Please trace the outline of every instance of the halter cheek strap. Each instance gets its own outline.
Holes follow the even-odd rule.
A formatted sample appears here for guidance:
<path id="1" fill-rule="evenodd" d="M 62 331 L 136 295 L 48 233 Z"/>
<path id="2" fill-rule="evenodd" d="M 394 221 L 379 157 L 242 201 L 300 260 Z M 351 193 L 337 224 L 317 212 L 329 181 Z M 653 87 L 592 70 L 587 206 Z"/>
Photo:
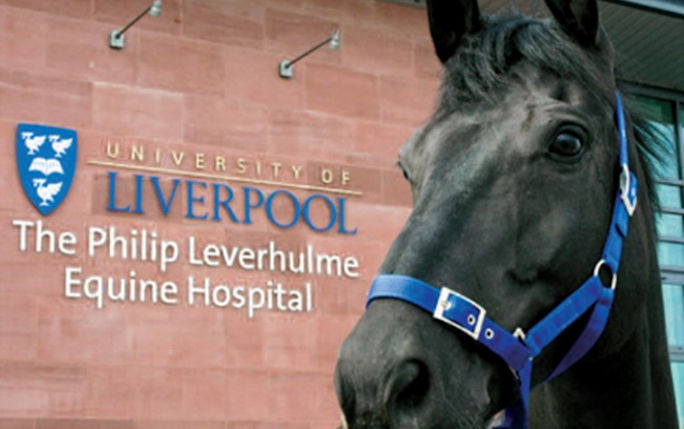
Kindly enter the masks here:
<path id="1" fill-rule="evenodd" d="M 471 299 L 451 289 L 445 287 L 438 289 L 416 278 L 395 274 L 377 276 L 372 283 L 367 300 L 367 307 L 375 299 L 389 298 L 406 301 L 432 314 L 434 318 L 464 333 L 493 352 L 506 362 L 515 375 L 520 392 L 520 400 L 506 409 L 505 419 L 499 429 L 526 429 L 529 422 L 529 395 L 533 361 L 552 341 L 584 314 L 591 311 L 588 321 L 581 334 L 547 380 L 558 376 L 584 356 L 595 343 L 605 328 L 614 297 L 624 238 L 628 235 L 628 222 L 635 209 L 637 198 L 637 178 L 628 168 L 626 128 L 621 97 L 616 93 L 616 112 L 619 140 L 620 185 L 616 197 L 609 229 L 600 260 L 596 264 L 593 274 L 585 282 L 526 333 L 520 327 L 511 333 L 486 316 L 486 309 Z M 608 269 L 612 275 L 611 285 L 603 285 L 599 275 L 602 268 Z"/>

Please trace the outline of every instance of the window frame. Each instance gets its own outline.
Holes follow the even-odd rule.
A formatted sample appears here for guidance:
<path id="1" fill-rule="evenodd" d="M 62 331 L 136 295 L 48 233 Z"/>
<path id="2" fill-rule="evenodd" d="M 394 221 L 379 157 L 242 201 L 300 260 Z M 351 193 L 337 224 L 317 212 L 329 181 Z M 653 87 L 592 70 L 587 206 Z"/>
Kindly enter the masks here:
<path id="1" fill-rule="evenodd" d="M 678 186 L 683 207 L 663 207 L 660 212 L 680 215 L 684 223 L 684 178 L 684 142 L 684 126 L 682 115 L 684 108 L 684 93 L 676 91 L 629 82 L 620 82 L 620 86 L 631 95 L 652 98 L 668 102 L 673 106 L 674 136 L 677 154 L 679 161 L 679 173 L 680 179 L 676 180 L 668 179 L 657 179 L 656 183 L 665 185 Z M 661 282 L 678 285 L 684 289 L 684 266 L 660 265 L 661 277 Z M 671 362 L 684 363 L 684 344 L 669 345 L 669 353 Z M 662 242 L 679 244 L 684 246 L 684 237 L 657 235 L 657 241 Z"/>

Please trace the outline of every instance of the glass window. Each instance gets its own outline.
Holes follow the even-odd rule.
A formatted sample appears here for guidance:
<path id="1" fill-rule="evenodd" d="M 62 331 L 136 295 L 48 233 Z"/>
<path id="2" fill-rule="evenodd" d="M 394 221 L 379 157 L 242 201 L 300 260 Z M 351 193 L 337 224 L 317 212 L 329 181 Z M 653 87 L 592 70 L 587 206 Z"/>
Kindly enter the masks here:
<path id="1" fill-rule="evenodd" d="M 681 267 L 684 266 L 684 244 L 680 243 L 672 243 L 661 241 L 658 244 L 658 258 L 661 268 Z"/>
<path id="2" fill-rule="evenodd" d="M 677 241 L 684 238 L 684 216 L 682 216 L 684 188 L 682 173 L 681 157 L 684 131 L 684 105 L 674 101 L 641 96 L 633 100 L 638 110 L 645 114 L 647 119 L 671 144 L 671 152 L 662 159 L 657 172 L 659 182 L 656 189 L 661 203 L 662 211 L 656 215 L 656 228 L 660 239 L 658 243 L 658 256 L 661 268 L 667 271 L 674 271 L 676 275 L 684 274 L 684 244 Z M 670 346 L 672 362 L 672 372 L 680 426 L 684 428 L 684 361 L 678 353 L 672 351 L 681 349 L 684 345 L 684 285 L 677 283 L 665 283 L 663 287 L 663 297 L 668 345 Z M 675 123 L 675 109 L 678 109 L 680 124 Z"/>
<path id="3" fill-rule="evenodd" d="M 674 346 L 680 346 L 684 345 L 684 287 L 680 284 L 663 284 L 663 295 L 668 344 Z"/>
<path id="4" fill-rule="evenodd" d="M 684 236 L 684 223 L 681 215 L 672 213 L 662 212 L 657 217 L 656 222 L 657 230 L 661 236 L 669 236 L 680 237 Z M 678 208 L 682 207 L 681 200 L 681 189 L 679 185 L 658 184 L 656 188 L 662 207 L 667 208 Z"/>

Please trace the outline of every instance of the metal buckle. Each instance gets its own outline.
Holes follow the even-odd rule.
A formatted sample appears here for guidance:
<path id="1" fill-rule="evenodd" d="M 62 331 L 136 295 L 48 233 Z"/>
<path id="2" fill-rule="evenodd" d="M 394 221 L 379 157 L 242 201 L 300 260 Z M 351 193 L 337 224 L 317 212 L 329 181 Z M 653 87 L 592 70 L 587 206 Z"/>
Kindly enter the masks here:
<path id="1" fill-rule="evenodd" d="M 433 313 L 434 318 L 443 322 L 462 331 L 478 342 L 479 338 L 486 313 L 486 310 L 480 305 L 474 301 L 452 290 L 445 287 L 442 287 L 437 305 Z M 479 310 L 472 332 L 467 327 L 457 323 L 445 317 L 443 313 L 448 310 L 450 305 L 448 299 L 451 296 L 455 296 L 467 302 Z"/>
<path id="2" fill-rule="evenodd" d="M 635 210 L 637 204 L 637 200 L 636 195 L 633 204 L 629 197 L 630 188 L 631 182 L 631 177 L 629 168 L 626 164 L 622 164 L 622 169 L 619 180 L 620 192 L 621 199 L 630 217 L 632 216 Z"/>

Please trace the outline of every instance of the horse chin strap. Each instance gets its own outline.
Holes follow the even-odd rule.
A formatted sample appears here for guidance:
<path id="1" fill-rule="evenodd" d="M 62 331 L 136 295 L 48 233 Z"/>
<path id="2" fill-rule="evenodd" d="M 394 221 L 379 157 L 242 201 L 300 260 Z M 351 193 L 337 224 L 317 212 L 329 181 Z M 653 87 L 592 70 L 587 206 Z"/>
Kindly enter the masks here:
<path id="1" fill-rule="evenodd" d="M 608 233 L 601 256 L 594 269 L 593 274 L 585 282 L 526 333 L 519 326 L 512 334 L 486 316 L 486 309 L 464 295 L 445 287 L 440 290 L 416 278 L 400 275 L 379 275 L 374 279 L 368 295 L 367 306 L 375 299 L 389 298 L 403 300 L 419 307 L 432 314 L 434 318 L 464 333 L 489 349 L 505 361 L 515 376 L 520 392 L 520 400 L 506 409 L 504 421 L 498 428 L 523 429 L 528 427 L 530 383 L 534 359 L 556 338 L 586 312 L 591 311 L 588 321 L 580 335 L 547 380 L 558 376 L 584 356 L 591 348 L 604 330 L 614 297 L 624 238 L 627 236 L 629 219 L 634 212 L 637 200 L 637 178 L 629 169 L 625 120 L 621 97 L 616 93 L 616 114 L 618 131 L 620 172 L 619 185 Z M 611 285 L 604 285 L 598 275 L 603 267 L 612 273 Z"/>

